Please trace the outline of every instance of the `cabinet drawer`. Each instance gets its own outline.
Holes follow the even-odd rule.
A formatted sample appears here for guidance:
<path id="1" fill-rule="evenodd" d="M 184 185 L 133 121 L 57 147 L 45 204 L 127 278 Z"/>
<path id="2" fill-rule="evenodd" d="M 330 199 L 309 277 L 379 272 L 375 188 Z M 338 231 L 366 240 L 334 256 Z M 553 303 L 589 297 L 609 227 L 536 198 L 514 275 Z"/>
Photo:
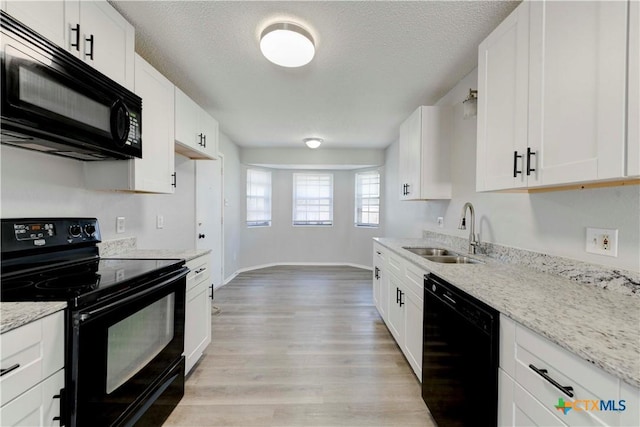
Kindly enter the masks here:
<path id="1" fill-rule="evenodd" d="M 402 259 L 394 253 L 388 252 L 387 255 L 387 265 L 390 272 L 394 274 L 399 278 L 404 277 L 403 265 Z"/>
<path id="2" fill-rule="evenodd" d="M 513 426 L 538 426 L 542 427 L 561 426 L 568 426 L 558 418 L 548 409 L 549 407 L 542 404 L 538 401 L 518 384 L 515 383 L 513 393 Z"/>
<path id="3" fill-rule="evenodd" d="M 64 311 L 60 311 L 37 321 L 25 325 L 1 335 L 0 340 L 0 348 L 2 348 L 2 359 L 0 363 L 3 369 L 15 368 L 0 377 L 0 405 L 3 405 L 60 369 L 64 367 Z"/>
<path id="4" fill-rule="evenodd" d="M 607 411 L 593 410 L 586 401 L 605 400 L 619 400 L 619 383 L 617 379 L 524 327 L 519 325 L 516 329 L 515 368 L 515 379 L 519 383 L 540 402 L 548 408 L 554 409 L 561 397 L 565 402 L 576 402 L 577 408 L 568 411 L 566 415 L 558 410 L 558 418 L 570 425 L 592 426 L 605 425 L 617 425 L 619 421 L 619 414 L 615 411 Z M 573 397 L 568 396 L 532 368 L 547 370 L 545 374 L 562 386 L 569 386 L 573 388 Z"/>
<path id="5" fill-rule="evenodd" d="M 60 401 L 59 397 L 53 397 L 60 395 L 60 390 L 64 388 L 64 370 L 60 370 L 49 378 L 33 387 L 10 402 L 0 408 L 0 423 L 3 427 L 16 426 L 59 426 L 59 421 L 53 419 L 60 416 Z"/>
<path id="6" fill-rule="evenodd" d="M 188 291 L 196 286 L 201 283 L 208 280 L 210 276 L 210 270 L 208 260 L 208 255 L 199 257 L 186 263 L 186 265 L 190 270 L 187 276 L 186 290 Z"/>
<path id="7" fill-rule="evenodd" d="M 405 284 L 408 290 L 412 291 L 422 300 L 424 297 L 424 276 L 426 272 L 408 262 L 405 262 Z"/>
<path id="8" fill-rule="evenodd" d="M 383 264 L 386 258 L 386 252 L 380 244 L 374 243 L 373 247 L 374 263 L 377 261 Z"/>

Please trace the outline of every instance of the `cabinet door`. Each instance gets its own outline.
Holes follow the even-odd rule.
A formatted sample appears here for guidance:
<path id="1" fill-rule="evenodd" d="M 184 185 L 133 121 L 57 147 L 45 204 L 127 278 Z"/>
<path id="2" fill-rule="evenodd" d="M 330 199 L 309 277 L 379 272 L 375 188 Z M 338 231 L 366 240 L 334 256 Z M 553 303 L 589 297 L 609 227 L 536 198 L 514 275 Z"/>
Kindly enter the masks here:
<path id="1" fill-rule="evenodd" d="M 421 198 L 421 190 L 420 186 L 421 180 L 420 169 L 421 165 L 422 123 L 422 109 L 418 108 L 402 125 L 400 131 L 400 171 L 402 191 L 401 196 L 401 200 L 415 200 Z"/>
<path id="2" fill-rule="evenodd" d="M 200 140 L 199 120 L 200 111 L 200 107 L 179 88 L 175 86 L 175 141 L 188 149 L 197 150 L 198 144 Z"/>
<path id="3" fill-rule="evenodd" d="M 477 147 L 477 191 L 484 191 L 523 187 L 527 185 L 526 174 L 523 170 L 527 147 L 529 40 L 529 2 L 523 2 L 479 45 L 478 80 Z"/>
<path id="4" fill-rule="evenodd" d="M 400 348 L 404 348 L 404 311 L 403 306 L 400 305 L 400 294 L 403 290 L 402 282 L 392 274 L 390 274 L 388 279 L 389 293 L 388 291 L 389 302 L 388 315 L 386 319 L 388 327 Z"/>
<path id="5" fill-rule="evenodd" d="M 217 121 L 203 110 L 201 108 L 200 113 L 200 119 L 199 121 L 200 127 L 204 136 L 203 140 L 203 144 L 199 146 L 200 150 L 210 159 L 216 159 L 218 156 L 218 128 L 219 126 Z"/>
<path id="6" fill-rule="evenodd" d="M 538 426 L 542 427 L 563 426 L 567 425 L 554 415 L 547 407 L 542 404 L 517 383 L 514 383 L 513 396 L 513 426 Z"/>
<path id="7" fill-rule="evenodd" d="M 70 34 L 71 28 L 66 25 L 65 16 L 65 2 L 61 1 L 34 1 L 12 0 L 10 1 L 2 2 L 2 8 L 8 13 L 52 42 L 62 47 L 69 49 L 68 38 Z M 75 32 L 73 35 L 75 41 Z"/>
<path id="8" fill-rule="evenodd" d="M 64 370 L 59 370 L 58 372 L 36 385 L 7 404 L 0 408 L 0 423 L 3 427 L 18 426 L 59 426 L 59 420 L 54 420 L 54 418 L 60 417 L 60 392 L 64 387 Z"/>
<path id="9" fill-rule="evenodd" d="M 134 62 L 135 34 L 133 26 L 126 21 L 118 12 L 105 1 L 79 1 L 79 20 L 81 37 L 80 58 L 89 63 L 96 69 L 130 90 L 134 90 Z M 73 26 L 78 24 L 71 19 L 68 25 Z"/>
<path id="10" fill-rule="evenodd" d="M 203 351 L 211 341 L 211 305 L 208 290 L 208 282 L 203 281 L 192 290 L 187 293 L 185 312 L 185 374 L 189 373 L 192 368 L 202 355 Z"/>
<path id="11" fill-rule="evenodd" d="M 629 33 L 628 84 L 627 141 L 627 176 L 640 176 L 640 120 L 637 119 L 640 117 L 640 2 L 636 1 L 631 1 L 629 5 Z"/>
<path id="12" fill-rule="evenodd" d="M 377 307 L 380 314 L 386 322 L 388 318 L 389 305 L 390 299 L 390 293 L 389 274 L 387 269 L 381 269 L 380 273 L 379 287 L 380 285 L 379 298 L 379 303 Z"/>
<path id="13" fill-rule="evenodd" d="M 423 342 L 423 300 L 417 296 L 411 291 L 408 290 L 403 293 L 402 299 L 405 316 L 405 326 L 404 333 L 405 337 L 403 351 L 405 355 L 416 375 L 419 381 L 422 381 L 422 364 Z"/>
<path id="14" fill-rule="evenodd" d="M 536 153 L 533 160 L 538 178 L 532 185 L 550 185 L 624 177 L 626 102 L 627 2 L 617 1 L 578 2 L 562 1 L 530 1 L 531 17 L 529 120 L 529 147 Z"/>
<path id="15" fill-rule="evenodd" d="M 154 68 L 143 59 L 136 54 L 135 69 L 135 92 L 143 99 L 142 124 L 143 158 L 134 160 L 135 164 L 135 190 L 161 193 L 173 193 L 172 178 L 174 171 L 174 145 L 173 141 L 174 133 L 174 85 Z"/>

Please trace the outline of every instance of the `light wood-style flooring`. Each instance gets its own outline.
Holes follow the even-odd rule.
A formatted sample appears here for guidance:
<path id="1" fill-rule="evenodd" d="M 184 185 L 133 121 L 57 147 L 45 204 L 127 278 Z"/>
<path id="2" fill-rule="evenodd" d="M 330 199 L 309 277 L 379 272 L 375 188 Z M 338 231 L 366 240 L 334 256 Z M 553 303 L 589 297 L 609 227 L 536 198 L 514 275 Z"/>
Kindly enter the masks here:
<path id="1" fill-rule="evenodd" d="M 164 426 L 435 426 L 420 394 L 420 384 L 377 312 L 372 300 L 371 271 L 349 267 L 308 267 L 292 266 L 267 268 L 241 274 L 227 285 L 216 291 L 215 305 L 221 308 L 220 314 L 212 316 L 212 343 L 187 379 L 185 395 Z"/>

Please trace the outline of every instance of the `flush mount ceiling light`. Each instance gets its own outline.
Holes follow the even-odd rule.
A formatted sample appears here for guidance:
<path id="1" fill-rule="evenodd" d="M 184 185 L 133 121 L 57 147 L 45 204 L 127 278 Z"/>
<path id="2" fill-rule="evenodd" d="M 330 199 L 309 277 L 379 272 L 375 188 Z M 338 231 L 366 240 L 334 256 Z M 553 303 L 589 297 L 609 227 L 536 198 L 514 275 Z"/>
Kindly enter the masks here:
<path id="1" fill-rule="evenodd" d="M 298 25 L 291 23 L 276 23 L 265 28 L 261 35 L 260 42 L 260 48 L 264 56 L 270 61 L 278 65 L 285 67 L 300 67 L 310 62 L 314 56 L 315 52 L 315 48 L 313 39 L 310 33 L 306 30 Z"/>
<path id="2" fill-rule="evenodd" d="M 304 141 L 308 148 L 315 149 L 319 147 L 323 141 L 321 138 L 308 138 L 304 139 Z"/>

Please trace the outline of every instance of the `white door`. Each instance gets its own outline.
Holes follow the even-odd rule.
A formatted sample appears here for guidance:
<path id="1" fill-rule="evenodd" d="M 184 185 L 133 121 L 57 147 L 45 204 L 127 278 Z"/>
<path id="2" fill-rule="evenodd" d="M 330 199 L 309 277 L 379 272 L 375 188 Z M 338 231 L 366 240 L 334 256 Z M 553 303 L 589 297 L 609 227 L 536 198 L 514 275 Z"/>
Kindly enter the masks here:
<path id="1" fill-rule="evenodd" d="M 223 246 L 222 223 L 222 205 L 221 201 L 223 196 L 222 176 L 222 157 L 218 160 L 196 160 L 196 249 L 208 249 L 212 251 L 210 256 L 211 270 L 211 281 L 216 288 L 223 284 Z"/>

